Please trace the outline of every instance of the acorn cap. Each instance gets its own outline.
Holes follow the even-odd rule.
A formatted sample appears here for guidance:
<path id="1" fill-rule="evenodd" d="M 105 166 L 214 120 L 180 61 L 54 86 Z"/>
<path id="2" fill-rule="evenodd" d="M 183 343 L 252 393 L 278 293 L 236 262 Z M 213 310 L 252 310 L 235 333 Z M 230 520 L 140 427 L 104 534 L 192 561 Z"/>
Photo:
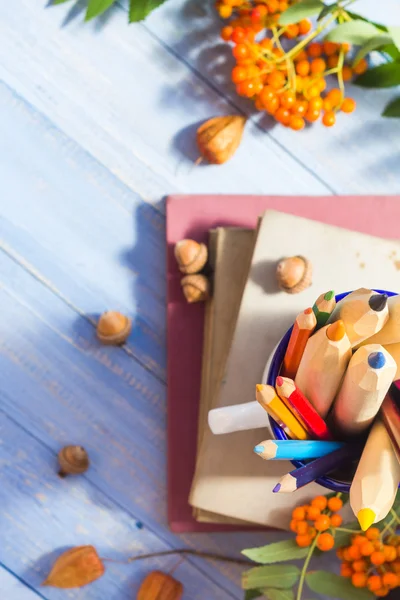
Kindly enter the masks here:
<path id="1" fill-rule="evenodd" d="M 85 472 L 89 467 L 90 463 L 88 455 L 86 451 L 82 446 L 76 445 L 68 445 L 61 449 L 58 454 L 58 459 L 60 467 L 59 475 L 63 477 L 69 474 L 80 474 Z"/>
<path id="2" fill-rule="evenodd" d="M 298 293 L 310 286 L 312 282 L 312 265 L 305 257 L 300 256 L 282 258 L 278 263 L 276 271 L 276 275 L 279 287 L 284 291 L 291 294 Z"/>
<path id="3" fill-rule="evenodd" d="M 207 262 L 208 254 L 207 246 L 192 239 L 184 239 L 176 243 L 174 252 L 179 268 L 182 273 L 189 274 L 199 273 Z"/>
<path id="4" fill-rule="evenodd" d="M 130 334 L 132 327 L 132 322 L 130 318 L 116 311 L 106 311 L 101 316 L 98 322 L 97 329 L 97 336 L 101 342 L 105 344 L 116 345 L 124 343 Z"/>
<path id="5" fill-rule="evenodd" d="M 181 283 L 182 289 L 186 299 L 188 303 L 192 303 L 204 301 L 208 299 L 210 291 L 210 284 L 208 279 L 205 275 L 196 274 L 194 275 L 188 275 L 182 278 Z"/>

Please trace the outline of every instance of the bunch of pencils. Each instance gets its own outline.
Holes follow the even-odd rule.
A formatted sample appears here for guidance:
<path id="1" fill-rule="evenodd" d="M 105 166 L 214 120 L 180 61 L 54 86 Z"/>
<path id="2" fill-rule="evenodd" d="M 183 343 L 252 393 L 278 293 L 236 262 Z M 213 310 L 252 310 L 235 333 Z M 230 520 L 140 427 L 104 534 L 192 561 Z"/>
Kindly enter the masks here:
<path id="1" fill-rule="evenodd" d="M 274 386 L 256 385 L 256 399 L 285 432 L 287 440 L 263 441 L 253 450 L 265 460 L 303 460 L 307 463 L 285 475 L 274 488 L 274 492 L 291 492 L 354 461 L 359 462 L 350 487 L 350 503 L 363 531 L 386 517 L 394 502 L 400 481 L 400 390 L 392 383 L 400 377 L 400 295 L 389 297 L 361 287 L 336 304 L 334 291 L 320 295 L 313 307 L 308 308 L 296 318 L 280 372 Z"/>

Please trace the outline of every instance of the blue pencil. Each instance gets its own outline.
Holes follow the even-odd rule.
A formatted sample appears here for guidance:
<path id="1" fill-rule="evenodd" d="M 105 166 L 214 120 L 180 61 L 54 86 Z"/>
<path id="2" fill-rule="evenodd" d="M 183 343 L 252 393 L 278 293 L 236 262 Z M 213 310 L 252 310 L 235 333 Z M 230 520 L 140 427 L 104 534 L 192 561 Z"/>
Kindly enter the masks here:
<path id="1" fill-rule="evenodd" d="M 283 476 L 279 483 L 274 487 L 273 492 L 287 493 L 292 492 L 314 481 L 318 478 L 329 473 L 338 467 L 350 461 L 355 457 L 361 453 L 362 444 L 346 444 L 339 449 L 315 460 L 302 467 L 298 468 Z"/>
<path id="2" fill-rule="evenodd" d="M 266 460 L 306 460 L 321 457 L 341 448 L 344 444 L 342 442 L 328 441 L 319 441 L 309 440 L 305 441 L 289 440 L 266 440 L 254 447 L 254 452 L 262 458 Z"/>

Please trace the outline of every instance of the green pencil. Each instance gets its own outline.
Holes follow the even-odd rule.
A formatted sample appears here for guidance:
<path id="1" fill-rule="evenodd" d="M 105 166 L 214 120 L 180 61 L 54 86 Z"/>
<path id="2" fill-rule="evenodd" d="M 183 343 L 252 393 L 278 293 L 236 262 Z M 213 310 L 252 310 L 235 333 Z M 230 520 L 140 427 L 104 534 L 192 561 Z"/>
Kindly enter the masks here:
<path id="1" fill-rule="evenodd" d="M 332 290 L 320 295 L 316 301 L 313 306 L 313 311 L 316 317 L 317 321 L 317 325 L 316 330 L 324 326 L 328 320 L 334 309 L 336 305 L 335 292 Z"/>

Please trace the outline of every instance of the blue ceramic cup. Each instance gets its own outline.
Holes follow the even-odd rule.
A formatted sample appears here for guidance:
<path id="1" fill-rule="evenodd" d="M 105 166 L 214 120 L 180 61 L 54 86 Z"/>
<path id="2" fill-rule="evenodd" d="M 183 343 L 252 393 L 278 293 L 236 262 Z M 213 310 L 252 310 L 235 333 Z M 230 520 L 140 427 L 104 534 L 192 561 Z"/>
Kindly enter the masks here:
<path id="1" fill-rule="evenodd" d="M 275 382 L 278 375 L 286 352 L 293 326 L 292 326 L 282 338 L 277 347 L 272 358 L 267 377 L 267 384 L 275 387 Z M 316 480 L 318 484 L 336 492 L 340 492 L 349 493 L 351 482 L 338 480 L 324 475 Z M 282 440 L 288 439 L 282 427 L 271 417 L 269 417 L 271 428 L 275 439 Z M 305 465 L 304 461 L 293 460 L 292 464 L 297 468 Z M 379 293 L 384 293 L 390 296 L 398 295 L 396 293 L 384 290 L 373 290 Z M 351 292 L 336 295 L 337 303 Z"/>

